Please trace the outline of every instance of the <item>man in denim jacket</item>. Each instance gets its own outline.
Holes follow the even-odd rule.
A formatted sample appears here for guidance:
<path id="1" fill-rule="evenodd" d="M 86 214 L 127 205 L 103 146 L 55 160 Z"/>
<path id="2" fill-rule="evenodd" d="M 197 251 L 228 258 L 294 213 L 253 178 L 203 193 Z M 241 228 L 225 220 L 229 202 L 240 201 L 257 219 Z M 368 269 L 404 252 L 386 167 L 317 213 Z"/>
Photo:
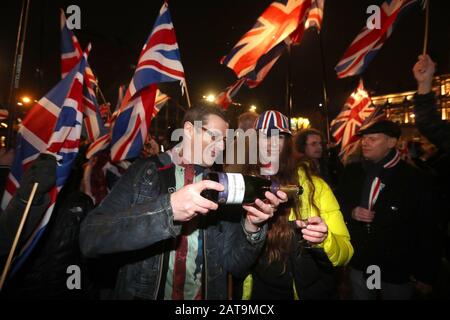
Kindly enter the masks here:
<path id="1" fill-rule="evenodd" d="M 120 263 L 113 299 L 165 299 L 169 300 L 226 299 L 227 289 L 227 271 L 238 277 L 243 276 L 256 259 L 263 245 L 266 235 L 265 223 L 274 213 L 280 203 L 288 201 L 284 192 L 266 193 L 267 202 L 258 199 L 253 206 L 241 206 L 247 214 L 241 215 L 242 208 L 220 207 L 200 195 L 204 189 L 223 191 L 224 187 L 220 184 L 212 181 L 202 181 L 203 170 L 212 166 L 217 156 L 224 148 L 224 138 L 228 125 L 223 111 L 215 107 L 201 106 L 188 109 L 183 122 L 182 143 L 169 152 L 149 159 L 139 160 L 131 167 L 100 206 L 88 214 L 81 227 L 80 244 L 82 252 L 85 256 L 93 258 L 105 257 Z M 199 145 L 201 153 L 198 157 Z"/>

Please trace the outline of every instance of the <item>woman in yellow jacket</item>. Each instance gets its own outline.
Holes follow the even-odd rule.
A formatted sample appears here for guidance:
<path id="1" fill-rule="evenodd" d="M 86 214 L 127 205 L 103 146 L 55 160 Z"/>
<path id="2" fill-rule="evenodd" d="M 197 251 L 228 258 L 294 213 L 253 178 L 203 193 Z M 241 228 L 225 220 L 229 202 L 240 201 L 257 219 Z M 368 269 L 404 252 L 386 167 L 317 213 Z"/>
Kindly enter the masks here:
<path id="1" fill-rule="evenodd" d="M 311 167 L 306 160 L 300 161 L 300 169 L 292 156 L 293 144 L 289 129 L 283 126 L 284 121 L 270 121 L 270 119 L 281 119 L 285 116 L 276 111 L 269 111 L 261 115 L 255 126 L 260 134 L 266 135 L 269 148 L 274 145 L 274 138 L 279 140 L 280 159 L 278 172 L 270 177 L 281 184 L 300 184 L 303 188 L 303 193 L 294 201 L 279 209 L 268 225 L 268 234 L 265 247 L 260 257 L 243 283 L 242 298 L 255 300 L 268 299 L 329 299 L 337 297 L 334 282 L 334 267 L 346 265 L 350 260 L 353 254 L 353 248 L 350 242 L 350 237 L 338 204 L 330 188 L 325 181 L 311 172 Z M 278 129 L 282 134 L 271 137 L 269 133 L 273 129 Z"/>

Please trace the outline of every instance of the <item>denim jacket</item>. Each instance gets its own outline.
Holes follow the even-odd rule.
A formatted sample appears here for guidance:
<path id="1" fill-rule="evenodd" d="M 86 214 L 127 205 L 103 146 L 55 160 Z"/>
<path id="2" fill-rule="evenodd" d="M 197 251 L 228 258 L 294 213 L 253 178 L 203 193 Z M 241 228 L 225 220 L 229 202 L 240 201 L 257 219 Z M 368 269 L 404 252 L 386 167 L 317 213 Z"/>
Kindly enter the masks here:
<path id="1" fill-rule="evenodd" d="M 113 299 L 157 299 L 165 278 L 164 257 L 169 254 L 169 243 L 180 234 L 182 225 L 174 222 L 170 199 L 170 194 L 173 190 L 166 181 L 174 179 L 174 167 L 168 154 L 162 154 L 155 158 L 137 160 L 124 175 L 104 201 L 85 218 L 81 226 L 80 245 L 82 253 L 88 258 L 116 255 L 121 262 L 113 295 Z M 243 228 L 241 208 L 224 207 L 215 212 L 210 212 L 204 220 L 204 270 L 203 285 L 205 299 L 226 300 L 227 288 L 226 281 L 228 272 L 237 277 L 243 277 L 256 260 L 263 246 L 266 235 L 266 227 L 262 228 L 259 237 L 251 237 Z"/>

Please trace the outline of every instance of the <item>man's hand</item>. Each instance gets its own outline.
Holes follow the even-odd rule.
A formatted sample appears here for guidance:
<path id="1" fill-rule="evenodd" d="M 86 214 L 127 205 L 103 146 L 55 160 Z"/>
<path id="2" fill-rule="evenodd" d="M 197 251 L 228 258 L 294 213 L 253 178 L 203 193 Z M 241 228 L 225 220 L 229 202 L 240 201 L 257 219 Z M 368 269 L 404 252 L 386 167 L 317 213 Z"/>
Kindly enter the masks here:
<path id="1" fill-rule="evenodd" d="M 430 93 L 432 90 L 432 84 L 433 78 L 435 71 L 436 65 L 431 59 L 428 55 L 420 55 L 418 61 L 414 67 L 413 72 L 418 84 L 418 94 L 422 94 L 421 95 Z"/>
<path id="2" fill-rule="evenodd" d="M 39 183 L 33 203 L 37 203 L 41 202 L 46 193 L 47 193 L 55 186 L 56 182 L 56 178 L 57 162 L 55 157 L 49 154 L 40 154 L 38 158 L 34 161 L 29 169 L 25 173 L 23 177 L 19 188 L 17 192 L 20 199 L 24 201 L 27 201 L 31 193 L 34 183 Z"/>
<path id="3" fill-rule="evenodd" d="M 307 224 L 300 220 L 296 221 L 297 226 L 302 229 L 303 238 L 312 244 L 317 245 L 323 243 L 326 239 L 328 235 L 328 228 L 327 224 L 323 221 L 321 217 L 315 216 L 309 218 Z"/>
<path id="4" fill-rule="evenodd" d="M 276 195 L 270 192 L 266 192 L 265 195 L 269 203 L 266 203 L 257 198 L 254 206 L 250 206 L 244 205 L 243 208 L 247 211 L 247 215 L 245 223 L 245 227 L 246 231 L 252 233 L 257 232 L 260 228 L 259 226 L 265 222 L 272 217 L 281 203 L 286 203 L 288 200 L 287 194 L 279 190 Z"/>
<path id="5" fill-rule="evenodd" d="M 361 207 L 356 207 L 352 212 L 352 218 L 355 220 L 362 222 L 370 223 L 373 222 L 375 214 L 375 212 Z"/>
<path id="6" fill-rule="evenodd" d="M 218 204 L 204 198 L 200 195 L 203 190 L 208 189 L 219 191 L 223 191 L 224 187 L 220 184 L 213 181 L 203 180 L 203 181 L 193 184 L 184 187 L 172 194 L 170 198 L 174 219 L 174 221 L 183 222 L 189 221 L 199 214 L 206 215 L 210 211 L 214 211 L 218 209 Z"/>

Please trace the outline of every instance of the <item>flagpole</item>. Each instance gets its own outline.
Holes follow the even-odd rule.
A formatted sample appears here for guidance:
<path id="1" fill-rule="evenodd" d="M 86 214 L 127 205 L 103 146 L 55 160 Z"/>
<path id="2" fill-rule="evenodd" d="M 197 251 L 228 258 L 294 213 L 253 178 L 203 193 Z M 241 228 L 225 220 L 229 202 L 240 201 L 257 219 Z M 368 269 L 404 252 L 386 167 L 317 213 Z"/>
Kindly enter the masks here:
<path id="1" fill-rule="evenodd" d="M 11 248 L 5 265 L 3 269 L 2 274 L 0 280 L 0 291 L 1 291 L 4 285 L 8 272 L 10 268 L 13 256 L 15 251 L 24 226 L 36 192 L 39 184 L 38 183 L 34 183 L 31 193 L 27 202 L 27 204 L 21 220 L 18 228 Z"/>
<path id="2" fill-rule="evenodd" d="M 427 53 L 429 37 L 429 24 L 430 8 L 430 4 L 429 6 L 430 1 L 429 0 L 425 0 L 425 8 L 426 12 L 425 25 L 425 31 L 424 40 L 423 53 L 424 55 Z"/>
<path id="3" fill-rule="evenodd" d="M 320 49 L 320 53 L 322 69 L 322 73 L 323 81 L 322 80 L 323 88 L 323 100 L 324 98 L 323 110 L 325 114 L 326 128 L 327 136 L 326 134 L 328 144 L 331 142 L 330 129 L 329 115 L 328 108 L 328 93 L 327 78 L 325 60 L 324 52 L 323 47 L 323 39 L 322 35 L 320 31 L 318 31 L 319 43 Z"/>
<path id="4" fill-rule="evenodd" d="M 107 104 L 108 103 L 99 85 L 99 83 L 97 83 L 97 87 L 96 85 L 97 91 L 103 101 L 103 104 Z"/>
<path id="5" fill-rule="evenodd" d="M 184 89 L 186 94 L 187 104 L 188 102 L 188 107 L 191 108 L 191 102 L 189 93 L 188 88 L 186 83 L 186 79 L 185 82 L 183 84 Z"/>
<path id="6" fill-rule="evenodd" d="M 15 91 L 19 88 L 22 66 L 23 59 L 24 47 L 26 36 L 30 3 L 30 0 L 23 0 L 16 43 L 15 55 L 13 65 L 11 81 L 8 100 L 9 104 L 9 111 L 8 128 L 6 145 L 8 149 L 12 147 L 12 138 L 14 134 L 14 124 L 16 116 L 16 106 L 14 97 Z"/>
<path id="7" fill-rule="evenodd" d="M 288 59 L 288 68 L 286 84 L 286 106 L 288 117 L 288 123 L 290 129 L 291 127 L 292 110 L 293 100 L 293 96 L 292 88 L 293 90 L 292 75 L 292 44 L 287 45 Z"/>

